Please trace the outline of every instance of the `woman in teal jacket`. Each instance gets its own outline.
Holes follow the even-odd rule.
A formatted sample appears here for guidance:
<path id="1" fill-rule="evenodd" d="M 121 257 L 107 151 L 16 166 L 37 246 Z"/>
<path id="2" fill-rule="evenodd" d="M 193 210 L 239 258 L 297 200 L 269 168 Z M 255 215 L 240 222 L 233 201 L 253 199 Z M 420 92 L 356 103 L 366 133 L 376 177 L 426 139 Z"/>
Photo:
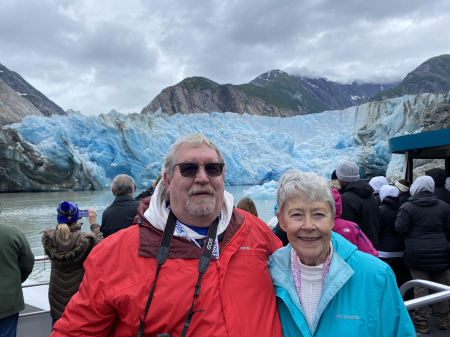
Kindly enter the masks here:
<path id="1" fill-rule="evenodd" d="M 284 174 L 280 181 L 277 199 L 279 207 L 277 215 L 281 227 L 286 231 L 290 244 L 274 253 L 269 260 L 269 268 L 276 293 L 279 313 L 285 337 L 310 336 L 416 336 L 412 323 L 397 287 L 394 274 L 388 265 L 375 257 L 357 250 L 355 246 L 338 234 L 332 232 L 334 213 L 334 200 L 328 187 L 327 181 L 313 173 L 290 170 Z"/>

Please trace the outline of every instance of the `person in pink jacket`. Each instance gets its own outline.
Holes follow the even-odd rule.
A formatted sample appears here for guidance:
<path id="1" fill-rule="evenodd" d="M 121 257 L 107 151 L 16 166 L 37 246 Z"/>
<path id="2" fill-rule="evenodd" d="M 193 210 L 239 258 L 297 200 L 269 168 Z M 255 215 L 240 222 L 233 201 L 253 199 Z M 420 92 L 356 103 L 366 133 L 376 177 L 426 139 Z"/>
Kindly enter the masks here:
<path id="1" fill-rule="evenodd" d="M 339 192 L 335 189 L 331 188 L 332 193 L 334 197 L 336 210 L 334 222 L 333 231 L 341 235 L 349 241 L 358 247 L 358 251 L 359 250 L 372 255 L 378 258 L 378 252 L 373 246 L 371 242 L 356 223 L 349 221 L 341 219 L 342 211 L 342 205 L 341 196 Z"/>

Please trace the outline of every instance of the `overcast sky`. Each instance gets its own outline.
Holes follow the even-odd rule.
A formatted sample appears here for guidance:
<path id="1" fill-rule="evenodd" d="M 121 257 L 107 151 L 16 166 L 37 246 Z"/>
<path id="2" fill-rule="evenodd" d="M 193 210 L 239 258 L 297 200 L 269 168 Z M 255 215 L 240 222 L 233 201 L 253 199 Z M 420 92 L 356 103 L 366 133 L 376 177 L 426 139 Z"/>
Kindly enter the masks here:
<path id="1" fill-rule="evenodd" d="M 430 57 L 450 53 L 450 0 L 425 1 L 421 0 L 360 1 L 334 0 L 237 0 L 233 1 L 185 0 L 128 0 L 124 1 L 100 0 L 0 0 L 0 63 L 24 77 L 27 81 L 64 109 L 72 109 L 94 115 L 115 109 L 123 113 L 140 112 L 161 90 L 191 76 L 203 76 L 219 83 L 243 84 L 269 70 L 280 69 L 292 74 L 320 77 L 342 82 L 357 80 L 373 82 L 399 80 Z"/>

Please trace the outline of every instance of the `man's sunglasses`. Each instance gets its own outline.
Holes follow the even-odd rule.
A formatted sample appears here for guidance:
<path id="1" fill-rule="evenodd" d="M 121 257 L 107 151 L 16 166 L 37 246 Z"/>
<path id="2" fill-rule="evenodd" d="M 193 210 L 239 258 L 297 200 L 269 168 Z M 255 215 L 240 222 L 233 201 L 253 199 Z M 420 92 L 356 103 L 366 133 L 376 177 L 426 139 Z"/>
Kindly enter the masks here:
<path id="1" fill-rule="evenodd" d="M 195 177 L 198 172 L 201 166 L 203 166 L 207 175 L 211 177 L 218 177 L 223 173 L 224 163 L 216 162 L 199 163 L 195 162 L 184 162 L 174 165 L 179 167 L 180 173 L 183 177 Z"/>

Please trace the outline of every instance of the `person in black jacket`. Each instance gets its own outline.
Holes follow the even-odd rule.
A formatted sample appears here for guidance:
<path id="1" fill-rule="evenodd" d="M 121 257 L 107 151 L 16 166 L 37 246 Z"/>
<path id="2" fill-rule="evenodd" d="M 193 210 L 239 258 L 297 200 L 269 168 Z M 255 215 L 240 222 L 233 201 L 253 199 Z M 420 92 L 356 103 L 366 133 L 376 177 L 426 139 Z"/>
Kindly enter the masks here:
<path id="1" fill-rule="evenodd" d="M 435 183 L 435 187 L 434 194 L 436 198 L 446 202 L 448 204 L 450 204 L 450 191 L 448 191 L 445 187 L 446 180 L 447 176 L 445 170 L 440 168 L 435 168 L 425 171 L 425 175 L 432 177 Z"/>
<path id="2" fill-rule="evenodd" d="M 359 225 L 364 234 L 368 237 L 375 247 L 377 247 L 379 216 L 378 204 L 373 195 L 374 190 L 366 181 L 360 180 L 359 169 L 358 165 L 353 162 L 344 162 L 337 167 L 336 172 L 341 188 L 339 191 L 342 201 L 342 219 L 354 222 Z"/>
<path id="3" fill-rule="evenodd" d="M 104 238 L 124 228 L 126 228 L 132 225 L 136 212 L 139 201 L 133 198 L 133 194 L 136 190 L 136 186 L 132 177 L 125 174 L 120 174 L 113 179 L 112 186 L 112 192 L 115 197 L 115 201 L 104 210 L 102 217 L 102 224 L 100 230 L 102 231 Z"/>
<path id="4" fill-rule="evenodd" d="M 380 194 L 381 206 L 379 207 L 380 215 L 380 221 L 378 241 L 378 257 L 382 260 L 390 265 L 396 276 L 398 288 L 404 283 L 412 279 L 409 270 L 409 269 L 404 262 L 404 240 L 400 233 L 395 230 L 395 224 L 400 205 L 399 198 L 398 199 L 399 192 L 398 188 L 390 185 L 385 185 L 380 188 Z M 412 299 L 411 295 L 408 299 Z"/>
<path id="5" fill-rule="evenodd" d="M 412 197 L 400 207 L 395 226 L 397 231 L 404 234 L 405 242 L 405 262 L 410 269 L 412 278 L 430 280 L 438 283 L 447 284 L 446 271 L 449 265 L 450 213 L 450 206 L 434 196 L 434 180 L 428 176 L 421 176 L 415 180 L 410 189 Z M 440 329 L 448 329 L 448 315 L 449 305 L 447 300 L 433 304 L 433 311 Z M 413 320 L 417 332 L 428 333 L 428 307 L 422 307 L 415 310 Z M 417 298 L 428 294 L 428 290 L 421 287 L 416 287 L 413 295 Z"/>

